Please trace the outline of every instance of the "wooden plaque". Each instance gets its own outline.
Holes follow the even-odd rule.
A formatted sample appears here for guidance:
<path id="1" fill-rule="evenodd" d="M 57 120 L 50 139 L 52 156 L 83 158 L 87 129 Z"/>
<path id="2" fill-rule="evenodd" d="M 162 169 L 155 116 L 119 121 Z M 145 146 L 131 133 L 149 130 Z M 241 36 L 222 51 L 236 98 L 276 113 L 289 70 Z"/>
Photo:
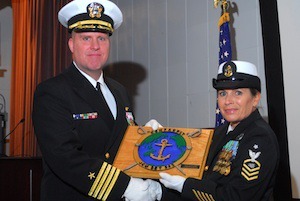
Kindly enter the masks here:
<path id="1" fill-rule="evenodd" d="M 126 132 L 115 159 L 114 166 L 120 169 L 130 176 L 142 178 L 149 178 L 156 179 L 160 178 L 158 173 L 162 171 L 174 175 L 180 175 L 186 177 L 192 177 L 201 179 L 203 174 L 205 164 L 212 138 L 213 133 L 213 129 L 204 129 L 182 128 L 164 127 L 154 131 L 149 127 L 129 126 Z M 179 149 L 177 150 L 171 151 L 171 149 Z"/>

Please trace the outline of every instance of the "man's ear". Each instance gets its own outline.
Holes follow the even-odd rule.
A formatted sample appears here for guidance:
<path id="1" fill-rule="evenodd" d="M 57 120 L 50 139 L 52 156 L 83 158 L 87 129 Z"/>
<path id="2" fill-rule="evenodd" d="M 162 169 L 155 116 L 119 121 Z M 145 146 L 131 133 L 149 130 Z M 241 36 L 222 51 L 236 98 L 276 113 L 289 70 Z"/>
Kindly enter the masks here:
<path id="1" fill-rule="evenodd" d="M 72 53 L 73 53 L 73 38 L 71 38 L 73 37 L 69 38 L 68 43 L 69 48 Z"/>

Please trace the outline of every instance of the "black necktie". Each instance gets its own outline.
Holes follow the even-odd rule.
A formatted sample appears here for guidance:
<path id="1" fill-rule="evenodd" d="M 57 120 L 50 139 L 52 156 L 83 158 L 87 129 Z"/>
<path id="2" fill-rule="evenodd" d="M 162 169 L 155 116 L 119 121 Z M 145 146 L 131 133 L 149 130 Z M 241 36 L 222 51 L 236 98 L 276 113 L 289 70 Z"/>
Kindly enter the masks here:
<path id="1" fill-rule="evenodd" d="M 97 91 L 100 91 L 101 90 L 100 83 L 101 82 L 97 82 L 96 87 Z"/>
<path id="2" fill-rule="evenodd" d="M 115 120 L 116 118 L 116 112 L 117 114 L 116 107 L 117 107 L 116 104 L 115 99 L 113 95 L 108 87 L 104 82 L 102 84 L 100 81 L 100 88 L 104 98 L 107 104 L 108 105 L 111 112 L 114 117 Z M 99 88 L 99 83 L 98 85 L 97 83 L 98 86 L 95 86 Z"/>
<path id="3" fill-rule="evenodd" d="M 105 121 L 111 130 L 113 129 L 114 123 L 115 123 L 114 118 L 104 97 L 101 90 L 101 85 L 98 81 L 96 87 L 96 88 L 99 93 L 101 101 L 102 101 L 102 103 L 105 107 L 104 106 L 105 110 L 106 111 L 102 111 L 102 117 Z"/>

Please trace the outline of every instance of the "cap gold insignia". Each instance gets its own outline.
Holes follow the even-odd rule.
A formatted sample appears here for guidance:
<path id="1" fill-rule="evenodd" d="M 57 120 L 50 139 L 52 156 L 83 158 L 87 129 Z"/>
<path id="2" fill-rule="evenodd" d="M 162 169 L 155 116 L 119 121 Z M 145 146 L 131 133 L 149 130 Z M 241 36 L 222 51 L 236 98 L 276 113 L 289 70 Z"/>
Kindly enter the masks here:
<path id="1" fill-rule="evenodd" d="M 224 69 L 224 75 L 227 77 L 229 77 L 233 75 L 233 71 L 231 66 L 229 65 L 225 67 L 227 68 Z"/>
<path id="2" fill-rule="evenodd" d="M 89 16 L 92 18 L 96 18 L 94 17 L 100 18 L 101 16 L 101 12 L 102 14 L 103 9 L 102 5 L 98 3 L 92 3 L 90 4 L 89 4 L 87 9 L 88 9 Z"/>

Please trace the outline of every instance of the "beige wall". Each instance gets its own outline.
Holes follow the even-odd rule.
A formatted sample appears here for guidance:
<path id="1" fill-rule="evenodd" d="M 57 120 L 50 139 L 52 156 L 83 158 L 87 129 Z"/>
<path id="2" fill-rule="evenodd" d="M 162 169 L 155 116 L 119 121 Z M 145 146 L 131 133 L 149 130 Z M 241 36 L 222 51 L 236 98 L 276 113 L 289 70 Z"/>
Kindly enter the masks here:
<path id="1" fill-rule="evenodd" d="M 134 62 L 139 64 L 144 74 L 137 87 L 134 97 L 136 119 L 141 125 L 151 118 L 155 118 L 163 125 L 181 127 L 213 127 L 215 122 L 215 111 L 216 93 L 211 84 L 211 79 L 216 76 L 218 65 L 218 19 L 220 15 L 220 8 L 213 9 L 213 1 L 201 0 L 125 0 L 115 0 L 123 12 L 124 16 L 124 22 L 113 38 L 113 44 L 111 62 Z M 261 28 L 258 0 L 252 1 L 240 1 L 233 5 L 232 12 L 233 35 L 237 59 L 249 61 L 257 65 L 262 79 L 263 97 L 261 103 L 261 111 L 263 116 L 267 115 L 264 69 Z M 133 72 L 127 72 L 129 76 Z"/>
<path id="2" fill-rule="evenodd" d="M 136 84 L 133 95 L 136 116 L 138 123 L 143 124 L 151 118 L 155 118 L 165 126 L 188 127 L 214 127 L 215 92 L 211 85 L 211 78 L 216 75 L 218 62 L 218 30 L 217 23 L 221 9 L 213 9 L 212 1 L 202 0 L 112 0 L 119 5 L 124 14 L 124 23 L 118 31 L 112 37 L 112 54 L 109 62 L 117 62 L 130 63 L 137 69 L 127 72 L 122 70 L 129 79 L 134 79 Z M 300 136 L 298 133 L 300 129 L 298 120 L 300 96 L 297 91 L 299 71 L 298 63 L 300 38 L 299 12 L 300 0 L 278 0 L 282 49 L 284 78 L 287 113 L 287 120 L 293 192 L 293 198 L 300 198 L 300 163 L 298 157 Z M 261 107 L 260 109 L 263 116 L 267 114 L 261 29 L 258 0 L 251 1 L 232 1 L 234 8 L 232 22 L 234 32 L 231 33 L 234 39 L 233 44 L 237 59 L 249 61 L 257 65 L 263 84 Z M 6 97 L 6 106 L 8 113 L 10 109 L 9 99 L 10 95 L 11 60 L 12 19 L 12 11 L 10 6 L 10 0 L 0 0 L 0 26 L 1 60 L 0 69 L 7 69 L 3 77 L 0 77 L 0 93 Z M 9 121 L 7 127 L 9 131 Z"/>
<path id="3" fill-rule="evenodd" d="M 299 52 L 300 40 L 300 22 L 299 20 L 300 16 L 299 12 L 300 4 L 300 0 L 277 0 L 278 6 L 279 20 L 280 30 L 280 34 L 282 53 L 284 84 L 286 106 L 287 126 L 288 137 L 289 153 L 291 170 L 292 184 L 292 192 L 294 198 L 300 198 L 300 165 L 299 154 L 300 132 L 299 116 L 300 114 L 300 96 L 299 91 L 300 85 L 299 78 L 300 72 L 300 68 L 298 63 L 300 54 Z"/>

